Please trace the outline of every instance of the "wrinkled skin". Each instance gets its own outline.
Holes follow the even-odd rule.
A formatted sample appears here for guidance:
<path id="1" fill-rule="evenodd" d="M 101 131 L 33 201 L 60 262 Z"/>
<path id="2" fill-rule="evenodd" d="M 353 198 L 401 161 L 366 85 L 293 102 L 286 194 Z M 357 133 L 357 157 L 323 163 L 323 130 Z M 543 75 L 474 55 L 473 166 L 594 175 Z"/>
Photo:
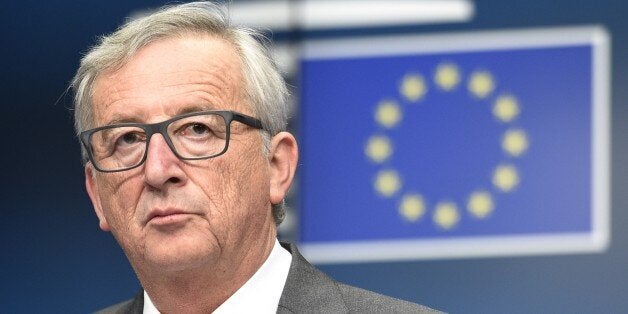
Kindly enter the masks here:
<path id="1" fill-rule="evenodd" d="M 270 154 L 264 155 L 259 131 L 238 122 L 232 122 L 229 149 L 225 154 L 208 160 L 182 161 L 175 156 L 161 135 L 153 135 L 149 142 L 147 159 L 143 165 L 135 169 L 114 173 L 99 173 L 88 164 L 85 169 L 87 189 L 103 231 L 111 231 L 127 255 L 144 287 L 160 310 L 193 312 L 211 309 L 220 304 L 255 272 L 267 257 L 275 241 L 276 229 L 271 212 L 271 205 L 281 202 L 293 178 L 297 157 L 296 143 L 291 134 L 283 132 L 272 138 Z M 200 35 L 158 40 L 141 49 L 121 69 L 105 72 L 96 79 L 94 91 L 94 127 L 123 122 L 156 123 L 186 112 L 205 110 L 232 110 L 254 116 L 243 94 L 244 83 L 239 60 L 232 46 L 224 40 Z M 207 300 L 198 300 L 195 294 L 204 289 Z"/>

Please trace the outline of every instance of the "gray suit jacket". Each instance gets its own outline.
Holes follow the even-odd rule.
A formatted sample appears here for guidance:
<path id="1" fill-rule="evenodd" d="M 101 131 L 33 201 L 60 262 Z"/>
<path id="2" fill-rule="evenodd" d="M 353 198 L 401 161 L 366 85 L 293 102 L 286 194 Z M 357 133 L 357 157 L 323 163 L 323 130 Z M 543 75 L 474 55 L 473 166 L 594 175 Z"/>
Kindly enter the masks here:
<path id="1" fill-rule="evenodd" d="M 332 279 L 306 261 L 293 244 L 282 243 L 282 246 L 292 253 L 292 260 L 287 280 L 278 306 L 277 313 L 439 313 L 439 312 L 418 304 L 411 303 L 340 283 Z M 143 291 L 141 291 L 132 299 L 112 306 L 98 312 L 99 313 L 141 314 L 143 310 Z"/>

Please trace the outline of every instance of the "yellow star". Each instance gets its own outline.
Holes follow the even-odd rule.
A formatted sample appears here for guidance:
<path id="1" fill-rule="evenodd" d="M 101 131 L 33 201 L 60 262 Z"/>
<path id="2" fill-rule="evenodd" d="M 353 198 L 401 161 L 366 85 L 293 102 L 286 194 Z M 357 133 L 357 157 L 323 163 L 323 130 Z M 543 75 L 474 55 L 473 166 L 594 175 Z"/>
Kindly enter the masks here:
<path id="1" fill-rule="evenodd" d="M 493 91 L 495 87 L 494 85 L 494 81 L 490 73 L 485 71 L 477 71 L 472 74 L 468 84 L 468 88 L 471 93 L 478 98 L 485 98 Z"/>
<path id="2" fill-rule="evenodd" d="M 456 226 L 460 219 L 460 218 L 456 204 L 452 202 L 439 202 L 436 206 L 433 218 L 437 225 L 444 229 L 448 230 Z"/>
<path id="3" fill-rule="evenodd" d="M 526 151 L 529 146 L 529 144 L 526 133 L 522 130 L 516 129 L 518 130 L 508 130 L 505 134 L 502 140 L 502 147 L 506 152 L 512 156 L 517 157 L 521 155 Z"/>
<path id="4" fill-rule="evenodd" d="M 402 216 L 407 220 L 412 222 L 416 221 L 424 215 L 425 211 L 425 206 L 424 201 L 421 195 L 417 194 L 411 194 L 409 195 L 405 195 L 402 199 L 401 205 L 399 207 L 399 211 Z"/>
<path id="5" fill-rule="evenodd" d="M 467 208 L 472 215 L 478 218 L 485 218 L 493 211 L 494 207 L 493 201 L 491 196 L 489 192 L 483 191 L 476 191 L 471 194 L 468 200 Z"/>
<path id="6" fill-rule="evenodd" d="M 518 185 L 520 180 L 517 170 L 514 166 L 510 165 L 499 165 L 494 172 L 492 181 L 495 186 L 499 189 L 504 192 L 509 192 L 513 189 Z"/>
<path id="7" fill-rule="evenodd" d="M 450 91 L 458 85 L 460 81 L 460 76 L 459 71 L 456 65 L 451 63 L 442 63 L 438 65 L 434 79 L 437 85 L 442 89 L 446 91 Z"/>
<path id="8" fill-rule="evenodd" d="M 390 140 L 385 136 L 371 136 L 368 141 L 365 152 L 368 157 L 372 160 L 377 163 L 381 163 L 389 158 L 392 153 L 392 146 Z"/>
<path id="9" fill-rule="evenodd" d="M 402 79 L 402 83 L 400 89 L 401 94 L 410 102 L 415 102 L 419 100 L 424 96 L 427 91 L 427 87 L 424 79 L 422 75 L 416 74 L 408 74 Z"/>
<path id="10" fill-rule="evenodd" d="M 382 126 L 386 128 L 391 128 L 398 124 L 402 117 L 402 113 L 400 107 L 396 102 L 388 100 L 380 102 L 377 107 L 375 115 L 375 120 Z"/>
<path id="11" fill-rule="evenodd" d="M 498 97 L 493 107 L 493 113 L 500 121 L 505 122 L 509 122 L 516 118 L 519 114 L 520 110 L 517 99 L 512 96 L 508 95 L 503 95 Z"/>
<path id="12" fill-rule="evenodd" d="M 375 189 L 381 196 L 386 197 L 392 197 L 401 187 L 401 181 L 396 171 L 392 170 L 382 170 L 376 175 L 375 184 Z"/>

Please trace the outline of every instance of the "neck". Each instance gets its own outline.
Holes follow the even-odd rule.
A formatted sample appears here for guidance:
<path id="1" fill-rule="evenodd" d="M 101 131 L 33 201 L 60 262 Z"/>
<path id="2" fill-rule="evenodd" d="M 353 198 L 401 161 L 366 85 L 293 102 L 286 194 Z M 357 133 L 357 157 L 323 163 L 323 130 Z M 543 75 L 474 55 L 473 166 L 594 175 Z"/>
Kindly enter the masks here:
<path id="1" fill-rule="evenodd" d="M 274 245 L 276 237 L 276 229 L 274 224 L 264 232 L 265 236 L 259 233 L 250 237 L 239 246 L 237 251 L 227 257 L 222 251 L 219 257 L 192 269 L 187 269 L 170 272 L 164 272 L 163 268 L 156 267 L 154 268 L 146 267 L 136 270 L 139 280 L 155 305 L 161 313 L 208 313 L 213 311 L 224 302 L 249 280 L 267 259 Z"/>

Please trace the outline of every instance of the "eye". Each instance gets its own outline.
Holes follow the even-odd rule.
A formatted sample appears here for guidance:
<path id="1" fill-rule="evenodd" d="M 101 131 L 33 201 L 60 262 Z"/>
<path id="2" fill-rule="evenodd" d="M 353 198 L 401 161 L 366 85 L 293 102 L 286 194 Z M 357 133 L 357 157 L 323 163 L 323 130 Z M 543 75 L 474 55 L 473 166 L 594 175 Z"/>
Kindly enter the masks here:
<path id="1" fill-rule="evenodd" d="M 128 146 L 144 141 L 144 135 L 140 133 L 136 132 L 128 132 L 123 134 L 117 139 L 115 143 L 117 147 L 124 146 Z"/>
<path id="2" fill-rule="evenodd" d="M 208 133 L 210 131 L 208 127 L 207 126 L 202 124 L 197 123 L 195 124 L 191 125 L 187 128 L 194 134 L 201 135 Z"/>
<path id="3" fill-rule="evenodd" d="M 196 122 L 194 123 L 190 123 L 185 125 L 180 129 L 179 134 L 185 137 L 190 138 L 196 138 L 196 139 L 209 137 L 213 134 L 211 127 L 205 124 Z"/>

